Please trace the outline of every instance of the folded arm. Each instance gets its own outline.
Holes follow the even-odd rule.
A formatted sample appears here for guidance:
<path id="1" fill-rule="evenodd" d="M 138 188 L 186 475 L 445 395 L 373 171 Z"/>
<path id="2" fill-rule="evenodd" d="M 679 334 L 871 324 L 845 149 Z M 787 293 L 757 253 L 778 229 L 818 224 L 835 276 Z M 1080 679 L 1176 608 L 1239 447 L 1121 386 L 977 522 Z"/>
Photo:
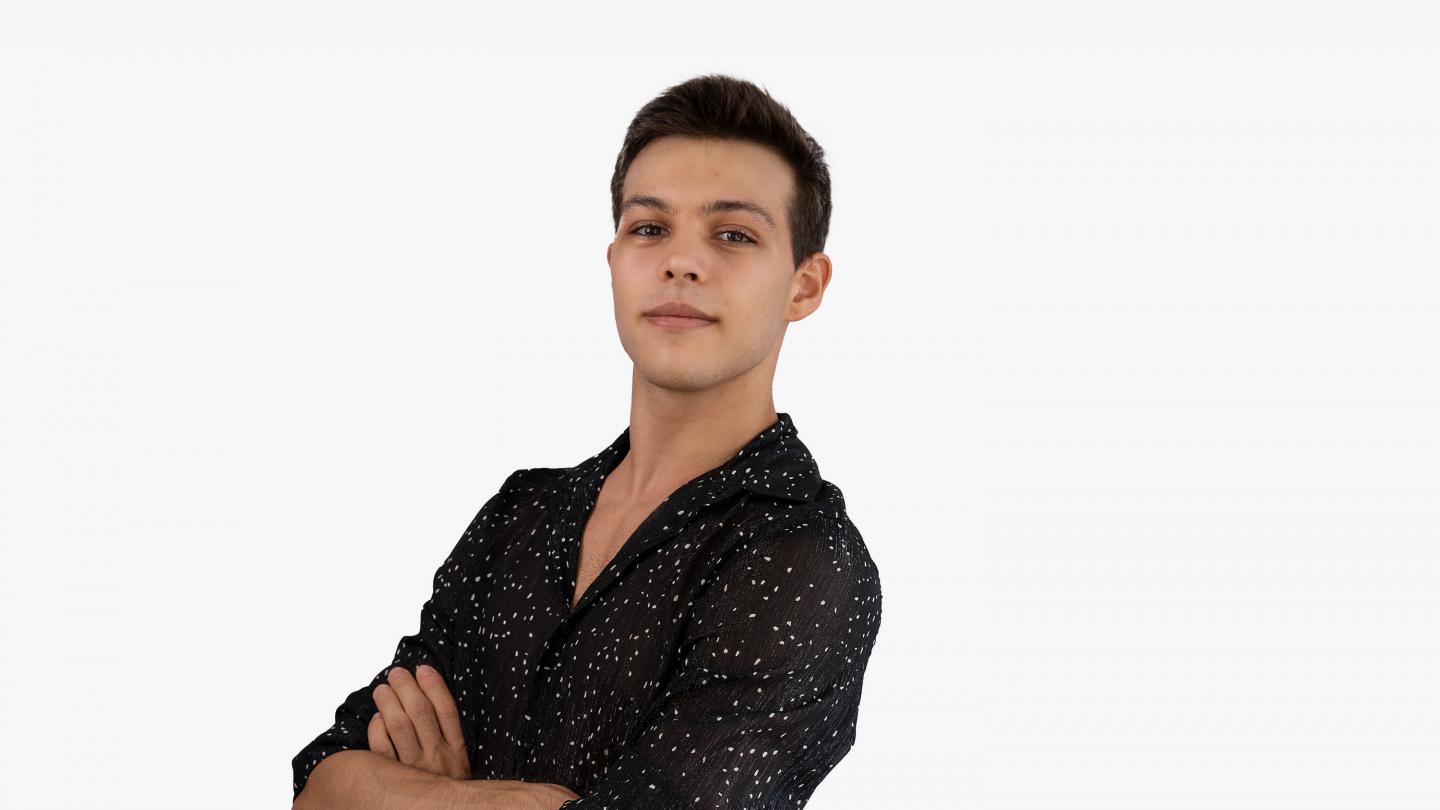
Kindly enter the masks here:
<path id="1" fill-rule="evenodd" d="M 481 508 L 432 579 L 432 594 L 421 609 L 418 631 L 401 638 L 390 662 L 363 687 L 349 694 L 335 710 L 333 724 L 305 746 L 292 759 L 294 806 L 306 810 L 372 810 L 376 808 L 415 810 L 506 808 L 552 810 L 575 794 L 562 786 L 509 780 L 471 780 L 459 712 L 445 683 L 453 681 L 455 666 L 457 590 L 464 564 L 483 549 L 485 533 L 522 471 L 516 471 Z M 429 664 L 436 672 L 428 674 L 422 664 Z"/>
<path id="2" fill-rule="evenodd" d="M 375 688 L 387 682 L 387 675 L 392 666 L 402 666 L 412 674 L 421 663 L 431 664 L 448 682 L 453 680 L 453 638 L 451 634 L 447 591 L 442 581 L 450 561 L 436 573 L 436 593 L 422 606 L 419 631 L 401 638 L 390 664 L 376 674 L 368 684 L 350 693 L 335 710 L 333 724 L 301 749 L 292 759 L 294 797 L 299 798 L 314 772 L 324 761 L 341 752 L 359 749 L 369 752 L 368 731 L 372 717 L 379 711 L 374 695 Z"/>

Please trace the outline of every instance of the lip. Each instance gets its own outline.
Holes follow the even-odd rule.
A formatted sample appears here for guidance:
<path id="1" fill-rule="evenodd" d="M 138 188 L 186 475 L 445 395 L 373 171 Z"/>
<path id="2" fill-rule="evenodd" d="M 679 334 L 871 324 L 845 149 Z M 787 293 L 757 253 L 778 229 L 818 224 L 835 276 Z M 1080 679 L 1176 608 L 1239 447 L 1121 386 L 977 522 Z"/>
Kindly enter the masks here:
<path id="1" fill-rule="evenodd" d="M 677 301 L 666 302 L 643 313 L 650 318 L 656 316 L 699 319 L 712 322 L 716 319 L 704 312 L 690 305 Z"/>
<path id="2" fill-rule="evenodd" d="M 668 330 L 690 330 L 702 328 L 712 325 L 716 321 L 703 318 L 666 315 L 650 315 L 646 314 L 645 319 L 652 324 Z"/>

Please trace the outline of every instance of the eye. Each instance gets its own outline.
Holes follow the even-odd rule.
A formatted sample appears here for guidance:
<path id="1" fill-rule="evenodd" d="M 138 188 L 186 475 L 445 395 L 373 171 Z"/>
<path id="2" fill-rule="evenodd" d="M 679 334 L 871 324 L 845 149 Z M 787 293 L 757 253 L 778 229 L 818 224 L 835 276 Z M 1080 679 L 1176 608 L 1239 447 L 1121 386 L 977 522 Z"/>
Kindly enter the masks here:
<path id="1" fill-rule="evenodd" d="M 732 244 L 756 243 L 756 240 L 743 230 L 729 228 L 719 232 L 722 236 L 726 234 L 734 234 L 740 237 L 739 239 L 725 238 L 720 241 Z M 655 229 L 663 232 L 664 227 L 649 223 L 642 223 L 632 228 L 629 233 L 637 235 L 643 238 L 650 238 L 659 237 L 659 233 L 641 232 L 645 229 Z"/>
<path id="2" fill-rule="evenodd" d="M 728 229 L 720 233 L 725 234 L 737 234 L 742 237 L 742 241 L 736 243 L 742 244 L 747 242 L 752 243 L 756 241 L 744 232 L 733 229 Z M 726 241 L 735 242 L 735 240 L 728 240 L 721 240 Z"/>

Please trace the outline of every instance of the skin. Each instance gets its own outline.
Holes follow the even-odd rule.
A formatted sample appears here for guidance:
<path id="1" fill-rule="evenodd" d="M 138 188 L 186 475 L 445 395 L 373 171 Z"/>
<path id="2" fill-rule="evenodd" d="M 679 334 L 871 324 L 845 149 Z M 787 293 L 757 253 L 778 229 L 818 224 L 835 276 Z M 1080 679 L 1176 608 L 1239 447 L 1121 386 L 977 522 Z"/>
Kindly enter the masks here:
<path id="1" fill-rule="evenodd" d="M 368 728 L 369 750 L 452 779 L 470 779 L 470 769 L 457 705 L 439 672 L 425 663 L 417 667 L 417 678 L 401 667 L 392 667 L 387 676 L 388 683 L 378 685 L 371 693 L 379 711 L 373 716 Z"/>
<path id="2" fill-rule="evenodd" d="M 335 753 L 318 764 L 292 807 L 296 810 L 448 810 L 457 809 L 552 810 L 579 795 L 561 785 L 510 780 L 472 780 L 456 702 L 438 670 L 421 663 L 413 676 L 402 667 L 390 668 L 386 681 L 371 692 L 378 709 L 367 729 L 369 750 L 348 750 Z"/>
<path id="3" fill-rule="evenodd" d="M 599 501 L 617 512 L 644 511 L 692 478 L 723 463 L 777 418 L 771 388 L 787 326 L 818 310 L 833 270 L 829 256 L 816 251 L 794 265 L 787 208 L 794 192 L 794 174 L 778 153 L 754 142 L 669 136 L 650 142 L 632 162 L 620 197 L 624 208 L 614 239 L 607 247 L 616 324 L 621 344 L 633 363 L 630 417 L 631 449 L 602 486 Z M 719 320 L 699 330 L 669 331 L 650 323 L 642 313 L 658 304 L 677 300 L 691 305 Z M 773 231 L 761 217 L 743 210 L 700 214 L 697 207 L 716 199 L 754 202 L 773 219 Z M 625 205 L 634 197 L 655 197 L 667 204 L 668 212 L 646 205 Z M 626 538 L 611 539 L 609 552 Z"/>
<path id="4" fill-rule="evenodd" d="M 766 147 L 745 141 L 667 137 L 652 141 L 633 161 L 623 186 L 621 223 L 606 250 L 618 337 L 632 364 L 629 452 L 602 485 L 592 519 L 584 537 L 582 569 L 599 570 L 653 506 L 697 475 L 728 461 L 746 442 L 777 419 L 771 388 L 787 326 L 818 310 L 832 274 L 830 257 L 819 251 L 794 265 L 787 208 L 794 191 L 794 175 L 781 157 Z M 555 808 L 578 795 L 560 785 L 471 778 L 455 700 L 438 672 L 422 664 L 414 677 L 397 666 L 372 693 L 378 709 L 368 729 L 370 751 L 341 751 L 318 765 L 295 807 Z M 718 320 L 706 328 L 684 331 L 666 330 L 645 319 L 644 311 L 670 300 L 688 303 Z M 767 212 L 770 221 L 742 209 L 701 214 L 698 206 L 716 200 L 746 200 Z M 305 796 L 318 784 L 314 800 Z"/>

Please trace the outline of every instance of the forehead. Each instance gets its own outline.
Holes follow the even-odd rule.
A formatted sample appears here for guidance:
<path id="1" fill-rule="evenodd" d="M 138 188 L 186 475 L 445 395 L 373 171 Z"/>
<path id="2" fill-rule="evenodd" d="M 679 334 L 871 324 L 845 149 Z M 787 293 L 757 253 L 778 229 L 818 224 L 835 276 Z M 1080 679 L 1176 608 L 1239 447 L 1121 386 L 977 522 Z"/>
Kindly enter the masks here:
<path id="1" fill-rule="evenodd" d="M 623 197 L 634 195 L 652 195 L 678 204 L 687 211 L 697 203 L 722 198 L 753 200 L 782 218 L 793 188 L 793 173 L 787 163 L 772 149 L 753 142 L 740 140 L 667 136 L 648 143 L 631 163 L 624 181 Z"/>

